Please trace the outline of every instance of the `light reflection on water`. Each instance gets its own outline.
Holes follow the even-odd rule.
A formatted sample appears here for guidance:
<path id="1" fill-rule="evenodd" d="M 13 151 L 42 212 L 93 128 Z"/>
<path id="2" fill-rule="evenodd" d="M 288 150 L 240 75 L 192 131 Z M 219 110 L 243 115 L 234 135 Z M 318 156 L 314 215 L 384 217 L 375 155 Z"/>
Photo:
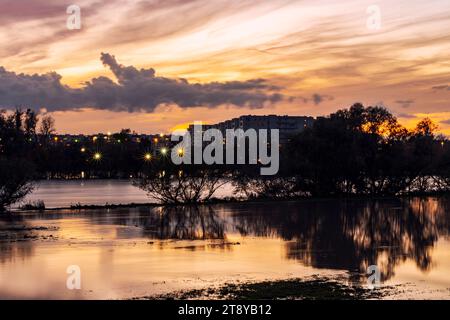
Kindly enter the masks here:
<path id="1" fill-rule="evenodd" d="M 411 283 L 423 297 L 424 290 L 432 297 L 447 298 L 450 293 L 450 242 L 448 237 L 450 229 L 450 198 L 429 198 L 405 200 L 353 201 L 316 201 L 236 204 L 177 208 L 141 208 L 106 210 L 65 211 L 23 214 L 0 218 L 0 286 L 0 298 L 125 298 L 155 294 L 182 289 L 206 287 L 228 281 L 304 277 L 315 274 L 332 275 L 343 274 L 351 281 L 363 281 L 366 268 L 374 263 L 380 267 L 384 284 Z M 82 272 L 82 291 L 70 291 L 66 289 L 66 268 L 70 265 L 80 265 Z"/>

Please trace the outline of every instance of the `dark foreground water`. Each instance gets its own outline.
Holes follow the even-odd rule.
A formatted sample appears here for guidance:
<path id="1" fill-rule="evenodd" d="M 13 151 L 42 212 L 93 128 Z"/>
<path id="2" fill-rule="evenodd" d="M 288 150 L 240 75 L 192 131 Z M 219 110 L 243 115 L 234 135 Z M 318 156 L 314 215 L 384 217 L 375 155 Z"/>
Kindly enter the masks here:
<path id="1" fill-rule="evenodd" d="M 378 265 L 381 271 L 383 286 L 400 284 L 403 289 L 391 298 L 450 298 L 450 198 L 429 197 L 404 200 L 354 201 L 318 201 L 233 204 L 178 208 L 142 208 L 106 210 L 65 211 L 19 214 L 0 217 L 0 298 L 76 298 L 83 299 L 106 298 L 127 298 L 151 295 L 186 289 L 209 287 L 233 281 L 297 278 L 304 278 L 314 275 L 337 277 L 349 282 L 358 281 L 365 285 L 365 271 L 369 265 Z M 66 284 L 68 275 L 66 271 L 69 265 L 78 265 L 81 271 L 81 290 L 68 290 Z"/>

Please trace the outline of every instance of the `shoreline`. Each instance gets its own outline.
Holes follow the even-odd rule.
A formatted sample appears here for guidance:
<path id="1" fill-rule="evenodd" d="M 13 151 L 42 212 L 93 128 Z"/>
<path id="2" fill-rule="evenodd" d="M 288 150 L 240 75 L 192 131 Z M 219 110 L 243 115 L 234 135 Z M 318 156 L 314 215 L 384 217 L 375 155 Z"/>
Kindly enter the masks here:
<path id="1" fill-rule="evenodd" d="M 14 213 L 45 212 L 67 210 L 88 210 L 109 209 L 132 208 L 139 208 L 146 207 L 150 208 L 167 207 L 182 207 L 197 206 L 195 207 L 223 204 L 246 204 L 292 202 L 341 201 L 364 201 L 395 200 L 402 200 L 414 198 L 431 197 L 450 197 L 450 193 L 446 192 L 435 192 L 431 193 L 422 193 L 406 195 L 392 196 L 373 196 L 319 197 L 310 197 L 292 198 L 280 199 L 254 198 L 250 199 L 228 198 L 221 199 L 217 198 L 213 198 L 206 202 L 194 203 L 174 203 L 166 204 L 147 202 L 149 203 L 126 203 L 112 204 L 106 203 L 103 205 L 77 204 L 68 206 L 51 208 L 37 208 L 23 209 L 17 208 L 6 212 L 3 214 Z"/>
<path id="2" fill-rule="evenodd" d="M 272 280 L 236 282 L 227 282 L 221 285 L 199 289 L 181 290 L 164 294 L 134 297 L 129 300 L 202 300 L 206 299 L 219 300 L 329 300 L 362 300 L 379 299 L 385 297 L 394 297 L 398 292 L 398 286 L 391 286 L 383 285 L 379 288 L 372 289 L 366 288 L 361 284 L 346 284 L 342 279 L 325 276 L 314 275 L 310 277 L 300 278 L 288 278 Z"/>

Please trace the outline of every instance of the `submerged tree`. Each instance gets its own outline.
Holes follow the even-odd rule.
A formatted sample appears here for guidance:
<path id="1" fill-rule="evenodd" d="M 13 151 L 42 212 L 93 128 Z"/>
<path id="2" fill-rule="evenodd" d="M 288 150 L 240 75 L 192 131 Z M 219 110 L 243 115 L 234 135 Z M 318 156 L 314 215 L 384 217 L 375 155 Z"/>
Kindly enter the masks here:
<path id="1" fill-rule="evenodd" d="M 20 201 L 29 193 L 33 190 L 34 166 L 31 159 L 36 153 L 35 135 L 37 118 L 35 113 L 29 109 L 25 113 L 18 109 L 14 112 L 8 113 L 4 111 L 0 112 L 0 212 L 4 212 L 12 205 Z"/>
<path id="2" fill-rule="evenodd" d="M 175 165 L 165 158 L 153 160 L 152 166 L 147 169 L 142 178 L 135 180 L 133 184 L 146 192 L 148 196 L 164 204 L 195 204 L 209 201 L 214 195 L 217 190 L 231 180 L 230 174 L 225 171 L 214 166 L 200 165 Z"/>
<path id="3" fill-rule="evenodd" d="M 33 190 L 34 186 L 32 181 L 34 172 L 33 167 L 28 161 L 20 159 L 0 159 L 0 212 L 4 212 L 12 205 L 20 201 Z"/>
<path id="4" fill-rule="evenodd" d="M 286 162 L 290 165 L 291 173 L 296 175 L 300 189 L 314 196 L 323 196 L 374 195 L 385 196 L 411 192 L 417 189 L 415 182 L 422 177 L 428 182 L 428 176 L 433 173 L 434 162 L 433 151 L 439 144 L 433 134 L 436 126 L 429 120 L 420 121 L 417 129 L 411 132 L 400 125 L 395 117 L 384 108 L 380 107 L 364 107 L 360 104 L 356 104 L 349 109 L 341 110 L 325 118 L 318 118 L 313 127 L 294 137 L 288 147 Z M 428 185 L 424 192 L 429 190 Z"/>

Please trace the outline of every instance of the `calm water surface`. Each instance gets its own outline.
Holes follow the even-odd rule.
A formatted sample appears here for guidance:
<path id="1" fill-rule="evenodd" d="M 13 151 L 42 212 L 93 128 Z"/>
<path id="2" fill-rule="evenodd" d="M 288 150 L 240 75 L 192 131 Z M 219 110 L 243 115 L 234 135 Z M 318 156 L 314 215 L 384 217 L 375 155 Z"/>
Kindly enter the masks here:
<path id="1" fill-rule="evenodd" d="M 249 204 L 237 204 L 176 208 L 143 208 L 108 210 L 62 211 L 20 214 L 0 217 L 0 298 L 40 298 L 119 299 L 158 294 L 184 289 L 208 287 L 234 281 L 308 277 L 312 275 L 338 276 L 347 281 L 365 281 L 364 274 L 368 266 L 374 264 L 380 266 L 384 285 L 402 284 L 405 290 L 394 298 L 450 298 L 450 198 L 429 198 L 403 200 L 357 201 L 316 201 Z M 77 265 L 81 267 L 82 289 L 78 291 L 66 290 L 66 268 L 70 265 Z"/>
<path id="2" fill-rule="evenodd" d="M 155 202 L 153 199 L 149 198 L 145 192 L 138 188 L 133 186 L 131 180 L 44 180 L 37 183 L 36 188 L 33 193 L 24 200 L 24 202 L 41 200 L 44 201 L 47 208 L 60 208 L 78 204 L 87 205 L 123 204 L 136 203 L 144 203 Z M 216 192 L 215 196 L 218 197 L 232 196 L 233 192 L 231 186 L 226 186 Z"/>

